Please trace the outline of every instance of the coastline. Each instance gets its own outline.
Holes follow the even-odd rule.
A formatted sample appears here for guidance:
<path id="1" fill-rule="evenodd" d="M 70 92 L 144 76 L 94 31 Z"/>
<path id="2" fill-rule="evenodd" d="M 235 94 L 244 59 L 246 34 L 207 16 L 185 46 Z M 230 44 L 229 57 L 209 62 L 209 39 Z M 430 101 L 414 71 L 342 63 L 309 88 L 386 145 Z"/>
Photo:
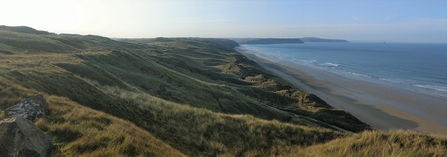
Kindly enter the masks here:
<path id="1" fill-rule="evenodd" d="M 350 79 L 317 69 L 298 65 L 289 65 L 286 63 L 278 63 L 258 57 L 251 52 L 244 50 L 236 49 L 237 51 L 293 85 L 298 88 L 316 95 L 335 108 L 343 109 L 374 128 L 385 131 L 402 129 L 403 130 L 413 130 L 424 133 L 431 134 L 440 134 L 447 135 L 447 122 L 443 123 L 443 119 L 447 119 L 447 115 L 443 114 L 447 111 L 447 105 L 444 104 L 445 100 L 441 98 L 419 95 L 406 91 L 378 85 L 358 80 Z M 421 102 L 428 105 L 420 106 Z"/>

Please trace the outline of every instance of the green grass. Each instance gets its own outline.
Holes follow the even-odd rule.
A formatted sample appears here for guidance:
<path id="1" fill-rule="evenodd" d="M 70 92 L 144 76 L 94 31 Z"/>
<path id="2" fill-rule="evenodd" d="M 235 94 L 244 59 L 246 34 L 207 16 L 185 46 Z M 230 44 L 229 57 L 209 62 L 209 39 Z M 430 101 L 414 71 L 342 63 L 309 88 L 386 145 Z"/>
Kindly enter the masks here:
<path id="1" fill-rule="evenodd" d="M 46 95 L 51 113 L 38 121 L 37 125 L 51 136 L 55 144 L 52 151 L 52 156 L 246 156 L 331 156 L 332 152 L 336 156 L 401 156 L 412 156 L 404 151 L 423 156 L 439 155 L 446 150 L 445 137 L 428 136 L 409 132 L 392 132 L 368 131 L 372 129 L 345 111 L 334 109 L 316 96 L 294 88 L 289 84 L 232 49 L 237 43 L 223 39 L 177 38 L 164 38 L 114 41 L 103 37 L 45 33 L 27 28 L 0 28 L 0 111 L 17 103 L 26 96 L 39 93 Z M 403 144 L 381 154 L 370 154 L 374 150 L 389 149 L 384 143 L 397 141 Z M 359 133 L 355 134 L 344 133 L 334 129 L 331 125 Z M 424 150 L 416 151 L 410 143 L 423 143 Z M 382 135 L 387 138 L 371 138 Z"/>

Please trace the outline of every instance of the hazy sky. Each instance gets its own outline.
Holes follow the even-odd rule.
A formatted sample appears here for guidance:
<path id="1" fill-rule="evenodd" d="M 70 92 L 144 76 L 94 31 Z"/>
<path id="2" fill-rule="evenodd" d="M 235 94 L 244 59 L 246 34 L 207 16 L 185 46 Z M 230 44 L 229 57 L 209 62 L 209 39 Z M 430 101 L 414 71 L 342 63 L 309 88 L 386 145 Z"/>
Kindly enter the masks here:
<path id="1" fill-rule="evenodd" d="M 273 1 L 249 0 L 242 1 L 236 0 L 219 1 L 215 0 L 188 0 L 184 1 L 166 0 L 162 1 L 138 0 L 0 0 L 0 25 L 17 26 L 29 26 L 37 29 L 58 33 L 92 34 L 110 37 L 130 38 L 167 37 L 276 37 L 289 38 L 310 36 L 314 37 L 347 39 L 353 41 L 390 41 L 413 42 L 440 42 L 447 43 L 447 0 L 370 0 L 366 1 L 356 0 L 277 0 Z"/>

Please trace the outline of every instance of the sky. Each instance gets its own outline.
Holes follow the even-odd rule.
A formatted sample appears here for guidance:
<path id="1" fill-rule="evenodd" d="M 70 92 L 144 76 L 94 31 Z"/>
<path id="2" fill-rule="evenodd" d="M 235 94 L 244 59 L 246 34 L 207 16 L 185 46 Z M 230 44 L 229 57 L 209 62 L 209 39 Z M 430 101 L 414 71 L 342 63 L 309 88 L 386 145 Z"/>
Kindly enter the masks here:
<path id="1" fill-rule="evenodd" d="M 57 33 L 65 33 L 85 35 L 89 34 L 98 35 L 114 38 L 142 38 L 165 37 L 203 37 L 226 38 L 246 37 L 253 38 L 287 38 L 314 37 L 338 39 L 345 39 L 351 41 L 404 42 L 428 42 L 447 43 L 447 0 L 441 0 L 303 0 L 182 0 L 85 0 L 0 0 L 0 25 L 15 26 L 28 26 L 37 29 Z"/>

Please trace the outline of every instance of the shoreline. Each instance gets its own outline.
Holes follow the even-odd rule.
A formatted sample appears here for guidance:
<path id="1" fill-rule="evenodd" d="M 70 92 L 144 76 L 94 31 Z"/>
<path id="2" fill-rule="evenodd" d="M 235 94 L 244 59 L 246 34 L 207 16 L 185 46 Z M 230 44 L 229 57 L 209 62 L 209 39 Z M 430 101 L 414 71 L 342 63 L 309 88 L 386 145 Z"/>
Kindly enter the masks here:
<path id="1" fill-rule="evenodd" d="M 447 122 L 442 123 L 443 119 L 447 119 L 447 115 L 444 114 L 447 109 L 447 105 L 442 104 L 446 101 L 441 98 L 425 96 L 421 96 L 410 92 L 356 80 L 346 78 L 321 70 L 299 65 L 289 65 L 285 63 L 277 63 L 259 57 L 249 51 L 245 50 L 236 49 L 237 51 L 288 82 L 297 88 L 314 94 L 322 99 L 335 108 L 341 109 L 350 113 L 362 121 L 370 125 L 374 128 L 385 131 L 402 129 L 403 130 L 415 130 L 419 132 L 430 134 L 440 134 L 447 135 Z M 428 103 L 432 106 L 418 106 L 422 103 Z"/>

